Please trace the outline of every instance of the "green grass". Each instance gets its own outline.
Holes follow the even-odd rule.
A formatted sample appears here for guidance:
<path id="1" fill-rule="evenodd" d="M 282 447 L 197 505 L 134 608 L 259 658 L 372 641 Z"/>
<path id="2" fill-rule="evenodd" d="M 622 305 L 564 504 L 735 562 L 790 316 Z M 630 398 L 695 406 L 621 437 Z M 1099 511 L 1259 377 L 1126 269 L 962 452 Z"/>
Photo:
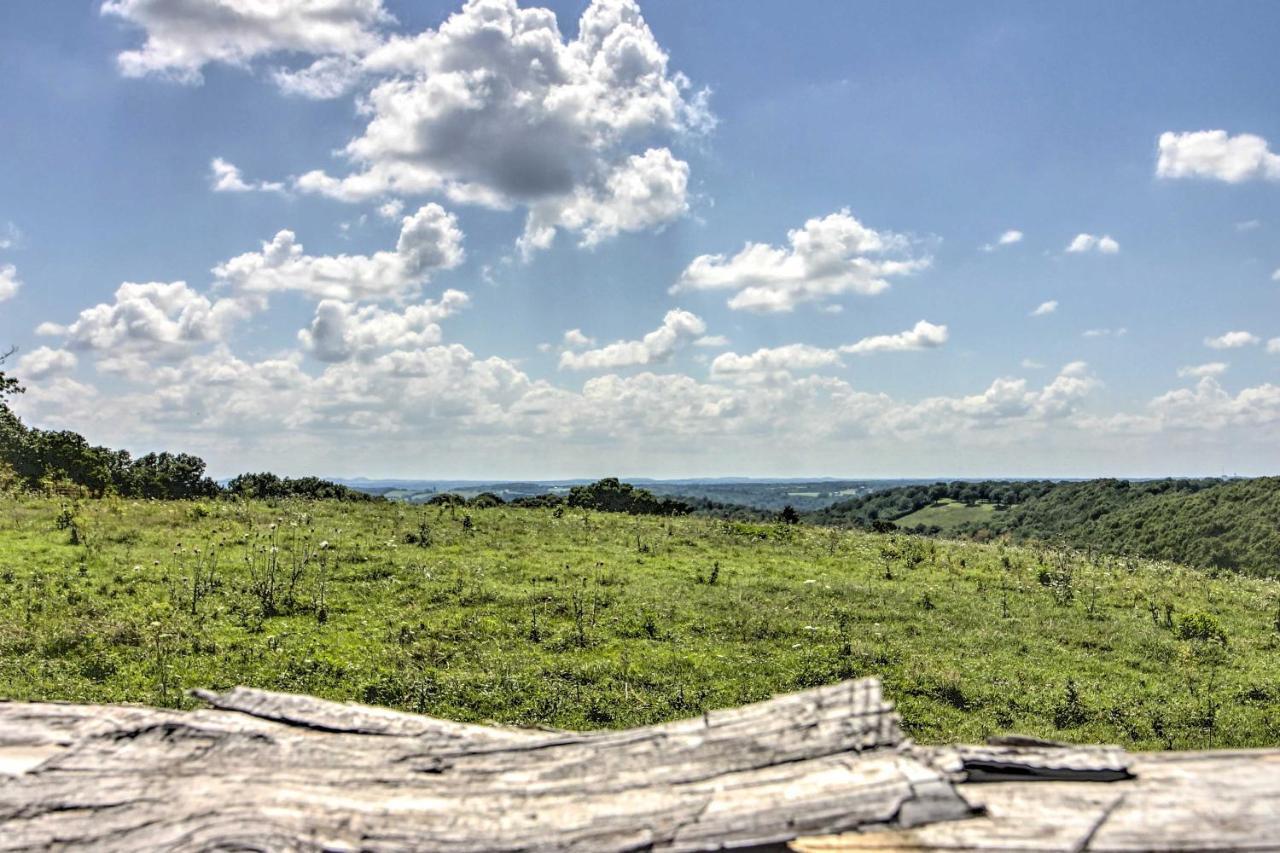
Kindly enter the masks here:
<path id="1" fill-rule="evenodd" d="M 987 502 L 977 502 L 972 505 L 949 499 L 944 499 L 938 502 L 895 520 L 895 524 L 904 528 L 914 528 L 918 525 L 929 527 L 936 526 L 946 533 L 964 524 L 973 523 L 983 524 L 990 521 L 996 514 L 995 504 Z"/>
<path id="2" fill-rule="evenodd" d="M 375 703 L 461 720 L 578 728 L 636 725 L 677 718 L 849 677 L 880 674 L 914 737 L 927 742 L 972 741 L 1006 730 L 1083 742 L 1115 742 L 1142 748 L 1273 745 L 1280 740 L 1280 664 L 1276 583 L 1230 575 L 1217 577 L 1167 564 L 793 526 L 510 509 L 465 512 L 391 504 L 88 501 L 68 513 L 54 500 L 0 498 L 0 697 L 192 706 L 183 688 L 244 685 Z M 273 606 L 267 606 L 263 581 L 273 555 L 281 566 Z M 408 544 L 427 525 L 431 545 Z M 1226 633 L 1226 646 L 1207 638 L 1217 625 Z M 1068 680 L 1080 700 L 1068 702 Z"/>

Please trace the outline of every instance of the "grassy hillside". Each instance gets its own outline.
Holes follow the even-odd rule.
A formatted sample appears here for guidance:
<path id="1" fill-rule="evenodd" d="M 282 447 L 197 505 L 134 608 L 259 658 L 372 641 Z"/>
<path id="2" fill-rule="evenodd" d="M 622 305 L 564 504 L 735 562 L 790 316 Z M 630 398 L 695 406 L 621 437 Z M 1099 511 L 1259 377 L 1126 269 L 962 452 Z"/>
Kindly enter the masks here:
<path id="1" fill-rule="evenodd" d="M 947 498 L 911 513 L 896 520 L 896 524 L 908 530 L 922 527 L 949 533 L 968 525 L 988 525 L 997 513 L 997 505 L 986 501 L 969 504 Z M 1000 512 L 1008 511 L 1001 507 Z"/>
<path id="2" fill-rule="evenodd" d="M 186 704 L 183 688 L 248 685 L 381 704 L 463 720 L 569 727 L 627 726 L 675 718 L 848 677 L 880 673 L 915 736 L 926 741 L 974 740 L 1002 731 L 1151 748 L 1274 744 L 1280 737 L 1280 665 L 1276 583 L 1232 575 L 1216 578 L 1168 564 L 1106 558 L 1081 559 L 1060 551 L 944 542 L 810 527 L 514 508 L 468 510 L 376 503 L 88 501 L 72 508 L 41 498 L 0 502 L 0 695 L 10 698 Z"/>

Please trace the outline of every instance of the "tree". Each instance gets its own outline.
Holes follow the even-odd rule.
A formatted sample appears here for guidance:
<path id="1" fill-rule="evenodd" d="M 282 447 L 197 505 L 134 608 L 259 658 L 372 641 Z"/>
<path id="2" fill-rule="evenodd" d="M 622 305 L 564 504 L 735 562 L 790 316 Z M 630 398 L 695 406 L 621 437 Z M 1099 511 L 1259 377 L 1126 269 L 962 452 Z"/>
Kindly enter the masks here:
<path id="1" fill-rule="evenodd" d="M 786 524 L 797 524 L 801 521 L 799 514 L 791 504 L 786 504 L 779 514 L 779 520 Z"/>

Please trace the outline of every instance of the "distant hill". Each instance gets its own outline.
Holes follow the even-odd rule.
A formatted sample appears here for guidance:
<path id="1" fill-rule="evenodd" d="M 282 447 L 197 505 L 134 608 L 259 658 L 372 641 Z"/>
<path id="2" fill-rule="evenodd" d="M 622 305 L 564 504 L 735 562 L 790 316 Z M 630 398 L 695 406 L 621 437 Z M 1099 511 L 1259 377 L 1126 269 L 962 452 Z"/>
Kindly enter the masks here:
<path id="1" fill-rule="evenodd" d="M 789 505 L 802 512 L 817 509 L 858 496 L 910 484 L 921 484 L 929 482 L 909 479 L 857 480 L 822 478 L 795 480 L 735 477 L 667 479 L 639 478 L 623 478 L 627 482 L 641 486 L 657 496 L 690 501 L 699 507 L 714 506 L 739 507 L 776 513 Z M 567 495 L 572 487 L 589 484 L 591 479 L 530 481 L 347 479 L 335 478 L 337 482 L 354 489 L 409 503 L 425 503 L 443 492 L 470 498 L 482 493 L 491 493 L 507 501 L 550 494 Z"/>
<path id="2" fill-rule="evenodd" d="M 1203 568 L 1233 570 L 1256 576 L 1280 576 L 1280 477 L 1248 479 L 1170 479 L 1143 481 L 1106 479 L 1072 482 L 1027 482 L 945 483 L 884 491 L 808 514 L 807 521 L 844 526 L 871 526 L 876 522 L 891 522 L 908 531 L 983 539 L 1004 534 L 1015 541 L 1062 541 L 1075 547 L 1174 561 Z"/>

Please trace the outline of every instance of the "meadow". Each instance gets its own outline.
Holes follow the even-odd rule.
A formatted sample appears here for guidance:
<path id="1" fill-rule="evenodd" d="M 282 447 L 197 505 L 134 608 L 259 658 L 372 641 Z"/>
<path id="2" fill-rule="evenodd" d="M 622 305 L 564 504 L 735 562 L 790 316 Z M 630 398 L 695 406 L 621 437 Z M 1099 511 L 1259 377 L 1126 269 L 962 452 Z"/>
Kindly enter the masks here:
<path id="1" fill-rule="evenodd" d="M 944 499 L 897 519 L 893 522 L 903 529 L 913 529 L 921 525 L 927 528 L 937 527 L 945 535 L 963 524 L 980 524 L 990 521 L 997 511 L 994 503 L 983 501 L 969 504 L 951 499 Z"/>
<path id="2" fill-rule="evenodd" d="M 562 508 L 413 506 L 393 502 L 61 500 L 20 495 L 0 499 L 0 698 L 193 706 L 187 688 L 243 685 L 377 704 L 459 720 L 565 728 L 624 727 L 673 719 L 850 677 L 880 675 L 913 737 L 926 742 L 974 741 L 1002 732 L 1151 749 L 1275 745 L 1280 739 L 1280 587 L 1273 581 L 1056 548 L 967 543 L 801 525 L 623 515 Z"/>

